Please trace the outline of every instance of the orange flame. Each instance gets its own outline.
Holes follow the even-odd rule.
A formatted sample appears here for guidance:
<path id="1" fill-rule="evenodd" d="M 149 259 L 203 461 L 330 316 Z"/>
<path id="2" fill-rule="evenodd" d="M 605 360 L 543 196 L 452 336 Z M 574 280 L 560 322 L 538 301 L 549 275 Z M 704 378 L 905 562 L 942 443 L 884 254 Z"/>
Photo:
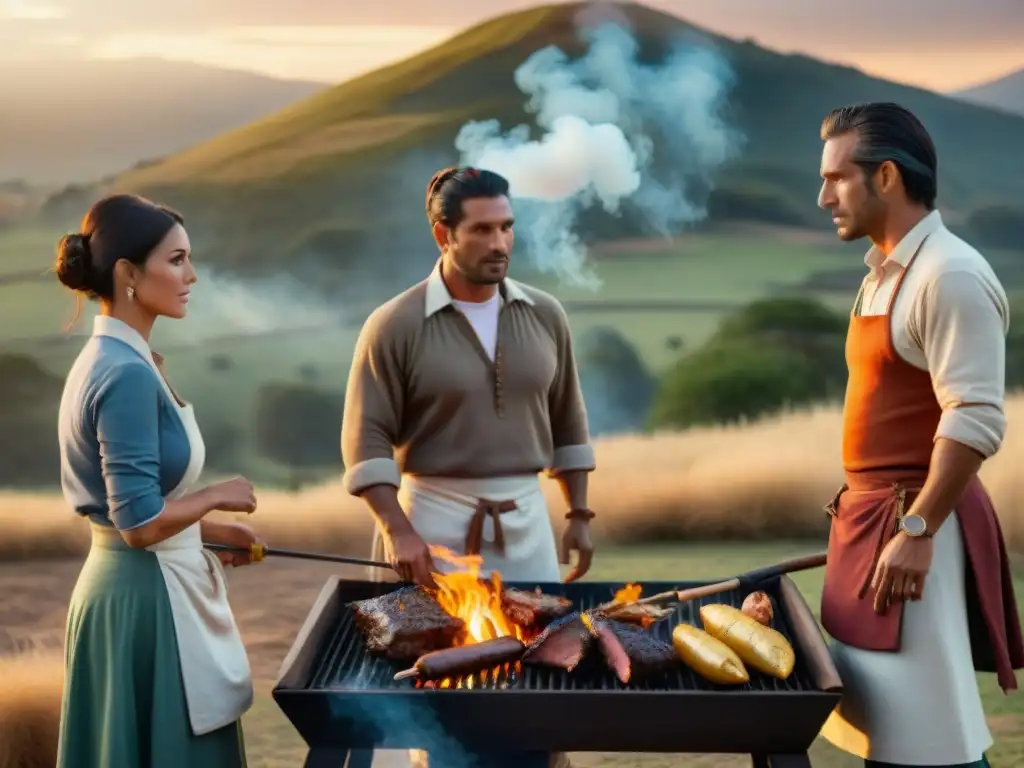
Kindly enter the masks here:
<path id="1" fill-rule="evenodd" d="M 639 600 L 642 594 L 642 585 L 633 583 L 625 586 L 614 594 L 612 602 L 628 606 L 638 600 Z M 652 626 L 654 622 L 654 618 L 646 614 L 641 606 L 636 606 L 632 608 L 627 607 L 623 610 L 634 613 L 632 620 L 639 621 L 640 625 L 645 628 Z"/>
<path id="2" fill-rule="evenodd" d="M 613 602 L 622 603 L 629 603 L 640 599 L 642 592 L 642 587 L 638 584 L 628 584 L 616 592 L 613 598 Z"/>
<path id="3" fill-rule="evenodd" d="M 490 583 L 480 578 L 480 569 L 484 559 L 479 555 L 460 556 L 443 547 L 431 546 L 431 553 L 434 558 L 456 565 L 459 570 L 444 574 L 435 572 L 434 579 L 438 587 L 437 599 L 442 608 L 451 615 L 465 622 L 467 631 L 460 644 L 465 645 L 507 636 L 514 636 L 523 641 L 522 630 L 508 619 L 502 607 L 502 584 L 499 572 L 492 572 Z"/>
<path id="4" fill-rule="evenodd" d="M 466 632 L 452 645 L 468 645 L 511 635 L 526 643 L 523 629 L 507 618 L 502 606 L 502 583 L 500 574 L 494 570 L 489 581 L 481 578 L 480 572 L 484 557 L 477 555 L 460 556 L 445 547 L 433 545 L 429 548 L 433 559 L 455 565 L 457 569 L 447 573 L 433 573 L 434 580 L 438 587 L 436 599 L 444 611 L 466 623 Z M 520 665 L 515 663 L 454 680 L 448 679 L 421 684 L 431 688 L 470 688 L 497 679 L 501 673 L 520 669 Z"/>

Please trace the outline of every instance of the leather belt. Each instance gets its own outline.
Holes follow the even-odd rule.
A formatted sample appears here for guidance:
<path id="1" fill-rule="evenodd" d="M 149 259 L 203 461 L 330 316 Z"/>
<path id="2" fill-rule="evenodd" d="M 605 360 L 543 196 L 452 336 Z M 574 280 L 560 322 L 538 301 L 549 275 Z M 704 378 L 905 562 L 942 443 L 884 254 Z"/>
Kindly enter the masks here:
<path id="1" fill-rule="evenodd" d="M 465 551 L 467 555 L 480 555 L 483 537 L 483 528 L 486 517 L 490 516 L 493 522 L 494 530 L 494 545 L 499 554 L 505 555 L 505 542 L 500 519 L 501 514 L 512 511 L 518 508 L 517 504 L 513 501 L 494 501 L 486 499 L 479 499 L 469 524 L 465 542 Z"/>

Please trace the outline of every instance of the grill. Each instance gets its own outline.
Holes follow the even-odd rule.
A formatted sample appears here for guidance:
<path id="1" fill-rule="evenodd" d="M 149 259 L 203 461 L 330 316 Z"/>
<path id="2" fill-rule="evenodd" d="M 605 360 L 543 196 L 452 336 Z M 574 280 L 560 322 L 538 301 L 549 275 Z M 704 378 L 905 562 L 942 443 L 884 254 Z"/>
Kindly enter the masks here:
<path id="1" fill-rule="evenodd" d="M 285 660 L 272 696 L 309 747 L 306 767 L 369 768 L 374 749 L 425 749 L 431 753 L 431 768 L 491 768 L 547 766 L 550 752 L 748 753 L 758 768 L 793 768 L 810 765 L 807 751 L 842 694 L 841 682 L 810 609 L 790 577 L 783 576 L 757 586 L 772 595 L 776 608 L 773 626 L 787 637 L 796 652 L 796 666 L 788 680 L 780 681 L 748 667 L 752 680 L 741 686 L 720 686 L 705 680 L 682 665 L 670 676 L 623 685 L 611 671 L 599 666 L 585 674 L 527 666 L 477 685 L 442 689 L 417 687 L 412 680 L 393 681 L 394 673 L 407 666 L 369 655 L 346 603 L 378 596 L 395 588 L 395 584 L 328 579 Z M 507 584 L 566 596 L 583 610 L 608 600 L 623 583 L 587 582 L 572 584 Z M 727 603 L 740 607 L 749 587 L 685 603 L 649 630 L 668 643 L 674 626 L 682 621 L 700 627 L 699 606 L 705 603 Z M 691 587 L 699 583 L 643 582 L 644 594 Z"/>

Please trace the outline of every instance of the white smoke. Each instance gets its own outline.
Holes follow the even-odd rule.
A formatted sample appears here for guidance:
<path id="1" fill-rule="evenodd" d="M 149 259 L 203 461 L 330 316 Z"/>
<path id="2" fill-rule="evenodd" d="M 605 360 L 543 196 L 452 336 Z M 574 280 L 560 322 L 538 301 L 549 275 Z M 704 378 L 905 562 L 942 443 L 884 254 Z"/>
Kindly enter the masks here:
<path id="1" fill-rule="evenodd" d="M 316 329 L 343 325 L 347 319 L 341 306 L 332 306 L 321 298 L 312 294 L 310 288 L 297 277 L 282 273 L 266 279 L 242 279 L 223 276 L 198 268 L 198 280 L 192 288 L 187 317 L 180 321 L 161 323 L 154 333 L 159 335 L 161 340 L 173 344 L 198 344 L 208 340 L 225 337 L 270 334 L 295 330 Z"/>
<path id="2" fill-rule="evenodd" d="M 726 59 L 710 47 L 677 46 L 658 67 L 638 62 L 639 43 L 619 21 L 579 29 L 590 50 L 574 62 L 557 46 L 537 50 L 514 73 L 515 82 L 543 135 L 533 140 L 529 126 L 521 125 L 503 133 L 498 120 L 476 121 L 465 124 L 454 142 L 464 164 L 495 171 L 509 179 L 517 217 L 517 238 L 523 239 L 539 268 L 572 285 L 597 288 L 601 285 L 586 259 L 587 251 L 576 229 L 580 212 L 598 202 L 608 214 L 619 215 L 623 201 L 628 200 L 659 234 L 668 235 L 677 227 L 694 223 L 706 217 L 706 194 L 715 171 L 738 152 L 744 137 L 721 116 L 734 76 Z M 668 167 L 652 168 L 655 145 Z"/>

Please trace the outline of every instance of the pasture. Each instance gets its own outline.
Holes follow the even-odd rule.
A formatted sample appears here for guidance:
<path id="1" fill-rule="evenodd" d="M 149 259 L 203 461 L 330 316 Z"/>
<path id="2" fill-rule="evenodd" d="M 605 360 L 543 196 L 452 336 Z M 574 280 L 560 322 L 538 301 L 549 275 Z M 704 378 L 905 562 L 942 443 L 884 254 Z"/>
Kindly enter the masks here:
<path id="1" fill-rule="evenodd" d="M 513 275 L 557 294 L 565 303 L 576 338 L 599 328 L 612 328 L 634 349 L 654 376 L 712 334 L 724 314 L 757 298 L 777 291 L 798 290 L 803 283 L 846 273 L 860 261 L 855 249 L 837 244 L 830 235 L 767 227 L 748 227 L 732 231 L 691 234 L 673 240 L 626 241 L 594 247 L 589 259 L 602 286 L 597 290 L 561 285 L 552 275 L 539 272 L 523 257 L 513 265 Z M 363 319 L 385 295 L 370 294 L 360 306 L 339 306 L 329 301 L 318 301 L 293 284 L 284 264 L 281 276 L 258 284 L 244 283 L 218 275 L 196 284 L 188 319 L 157 324 L 152 345 L 166 356 L 168 373 L 181 393 L 194 402 L 208 430 L 231 429 L 239 436 L 231 455 L 239 471 L 268 484 L 287 482 L 290 473 L 259 455 L 252 437 L 257 391 L 269 382 L 301 383 L 319 388 L 341 403 L 356 337 Z M 60 232 L 23 229 L 0 234 L 0 351 L 31 355 L 56 376 L 63 377 L 89 329 L 97 305 L 85 302 L 78 322 L 69 332 L 66 327 L 76 312 L 75 297 L 61 285 L 50 270 Z M 195 263 L 202 270 L 210 244 L 195 240 Z M 435 256 L 425 255 L 424 277 Z M 841 293 L 847 302 L 851 290 Z"/>
<path id="2" fill-rule="evenodd" d="M 686 580 L 722 577 L 824 547 L 827 524 L 821 507 L 839 484 L 839 413 L 833 408 L 784 415 L 746 426 L 697 429 L 679 433 L 602 439 L 597 444 L 599 469 L 592 478 L 592 503 L 599 515 L 593 526 L 599 552 L 589 578 L 616 580 Z M 32 717 L 44 731 L 53 718 L 67 600 L 89 539 L 85 527 L 68 513 L 59 495 L 4 493 L 0 497 L 0 615 L 6 617 L 0 643 L 0 730 Z M 268 695 L 279 665 L 326 577 L 340 570 L 326 564 L 270 561 L 230 572 L 231 598 L 259 680 L 260 698 L 245 719 L 250 765 L 274 768 L 297 764 L 303 744 Z M 297 493 L 260 491 L 258 511 L 249 519 L 271 545 L 366 555 L 370 531 L 368 514 L 334 482 Z M 1024 437 L 1012 427 L 1002 450 L 984 466 L 982 474 L 999 509 L 1003 529 L 1013 550 L 1024 553 L 1024 486 L 1017 471 L 1024 456 Z M 980 675 L 987 711 L 997 744 L 990 753 L 994 767 L 1024 762 L 1024 701 L 1017 695 L 1004 698 L 990 675 Z M 742 758 L 718 757 L 632 756 L 625 763 L 609 755 L 578 755 L 573 762 L 582 768 L 617 765 L 657 768 L 746 764 Z M 858 763 L 823 742 L 815 745 L 812 759 L 818 768 L 854 768 Z M 813 608 L 820 595 L 820 571 L 794 577 Z M 1024 418 L 1024 395 L 1011 398 L 1008 415 L 1012 426 Z M 557 487 L 544 481 L 554 521 L 560 521 Z M 1016 567 L 1018 598 L 1024 596 L 1024 566 Z M 359 570 L 342 568 L 343 575 L 359 576 Z"/>
<path id="3" fill-rule="evenodd" d="M 555 293 L 565 302 L 576 337 L 599 326 L 611 327 L 633 346 L 653 374 L 710 336 L 724 313 L 771 292 L 795 289 L 818 274 L 834 274 L 857 267 L 858 255 L 829 236 L 768 229 L 689 235 L 670 241 L 629 241 L 595 248 L 590 258 L 602 286 L 597 290 L 560 285 L 553 276 L 535 271 L 523 258 L 513 265 L 513 275 Z M 153 344 L 166 356 L 169 373 L 182 392 L 207 411 L 216 411 L 235 424 L 244 425 L 250 415 L 254 390 L 269 380 L 311 380 L 330 391 L 342 391 L 360 323 L 385 295 L 371 296 L 361 306 L 337 306 L 329 301 L 317 303 L 298 288 L 286 287 L 287 267 L 282 264 L 282 279 L 254 285 L 219 277 L 197 283 L 187 320 L 157 324 Z M 50 271 L 59 231 L 13 230 L 0 234 L 0 351 L 27 353 L 57 375 L 63 376 L 90 326 L 95 304 L 85 304 L 79 321 L 70 333 L 64 329 L 75 313 L 75 300 Z M 202 269 L 205 243 L 194 242 L 196 264 Z M 434 256 L 425 254 L 424 276 Z"/>

